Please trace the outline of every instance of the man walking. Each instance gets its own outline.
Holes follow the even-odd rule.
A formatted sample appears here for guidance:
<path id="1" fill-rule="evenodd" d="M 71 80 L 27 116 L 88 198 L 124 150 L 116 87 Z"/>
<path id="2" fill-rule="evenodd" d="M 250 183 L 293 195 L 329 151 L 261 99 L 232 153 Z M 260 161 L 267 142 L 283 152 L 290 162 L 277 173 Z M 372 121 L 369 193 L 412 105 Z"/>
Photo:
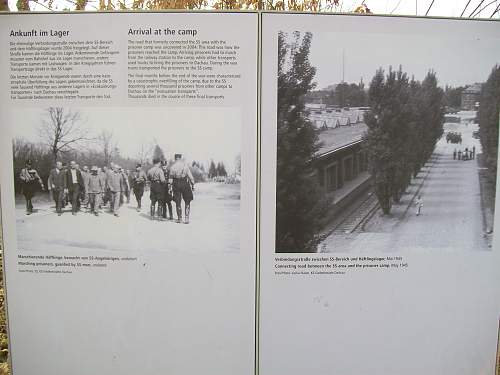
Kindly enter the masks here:
<path id="1" fill-rule="evenodd" d="M 101 206 L 103 206 L 107 205 L 110 200 L 110 195 L 108 190 L 107 189 L 107 182 L 108 176 L 110 172 L 109 168 L 107 166 L 103 166 L 100 174 L 101 180 L 102 180 L 104 189 L 101 201 Z"/>
<path id="2" fill-rule="evenodd" d="M 120 205 L 123 205 L 125 202 L 125 197 L 126 199 L 126 203 L 129 203 L 130 185 L 129 187 L 128 177 L 125 172 L 123 168 L 121 166 L 117 166 L 117 168 L 120 174 L 122 179 L 121 183 L 122 189 L 120 197 Z"/>
<path id="3" fill-rule="evenodd" d="M 93 166 L 85 187 L 86 194 L 88 194 L 88 201 L 90 209 L 90 213 L 92 213 L 96 216 L 98 216 L 98 213 L 101 195 L 104 190 L 104 186 L 102 184 L 102 179 L 98 174 L 98 170 L 97 166 Z"/>
<path id="4" fill-rule="evenodd" d="M 69 194 L 69 198 L 72 206 L 72 215 L 76 215 L 79 207 L 79 202 L 80 192 L 84 191 L 84 187 L 83 178 L 81 172 L 77 169 L 77 165 L 75 161 L 70 161 L 70 167 L 67 171 L 65 177 L 65 192 Z"/>
<path id="5" fill-rule="evenodd" d="M 418 195 L 416 200 L 415 203 L 415 204 L 417 208 L 416 212 L 416 216 L 420 216 L 422 209 L 423 205 L 423 201 L 420 195 Z"/>
<path id="6" fill-rule="evenodd" d="M 109 191 L 110 203 L 110 211 L 115 217 L 119 217 L 120 200 L 122 192 L 124 189 L 123 183 L 123 179 L 122 175 L 118 169 L 118 166 L 114 164 L 111 165 L 112 170 L 108 173 L 107 178 L 107 190 Z"/>
<path id="7" fill-rule="evenodd" d="M 65 178 L 64 173 L 62 170 L 62 163 L 59 161 L 57 161 L 54 169 L 52 169 L 49 175 L 48 182 L 48 189 L 51 193 L 56 206 L 56 213 L 60 216 L 62 215 L 62 211 L 64 195 L 65 183 Z"/>
<path id="8" fill-rule="evenodd" d="M 165 177 L 165 181 L 163 185 L 163 194 L 161 203 L 162 215 L 163 219 L 167 219 L 167 209 L 168 207 L 169 220 L 173 221 L 172 202 L 171 204 L 172 199 L 171 184 L 169 173 L 169 169 L 166 160 L 162 164 L 162 169 L 164 173 Z"/>
<path id="9" fill-rule="evenodd" d="M 185 210 L 185 224 L 189 224 L 190 210 L 190 203 L 193 199 L 194 179 L 188 165 L 186 163 L 182 158 L 182 154 L 175 154 L 175 161 L 170 170 L 170 176 L 172 179 L 173 196 L 176 207 L 177 219 L 178 224 L 182 222 L 182 210 L 181 201 L 184 200 Z"/>
<path id="10" fill-rule="evenodd" d="M 32 168 L 31 160 L 27 159 L 25 163 L 25 168 L 22 169 L 19 177 L 21 181 L 22 185 L 22 190 L 26 200 L 26 214 L 30 216 L 33 212 L 33 208 L 32 199 L 39 185 L 43 192 L 44 186 L 42 180 L 39 175 L 36 169 Z"/>
<path id="11" fill-rule="evenodd" d="M 140 212 L 141 210 L 141 203 L 143 194 L 147 179 L 146 173 L 142 169 L 142 164 L 136 164 L 136 170 L 131 174 L 132 180 L 131 186 L 133 190 L 137 203 L 137 211 Z"/>
<path id="12" fill-rule="evenodd" d="M 148 170 L 147 174 L 147 178 L 150 183 L 150 198 L 151 202 L 150 211 L 151 219 L 154 219 L 155 215 L 156 205 L 158 202 L 158 208 L 157 214 L 160 215 L 162 198 L 163 192 L 163 185 L 165 182 L 165 176 L 163 171 L 160 167 L 160 159 L 156 157 L 153 161 L 153 167 Z"/>
<path id="13" fill-rule="evenodd" d="M 82 197 L 82 203 L 85 208 L 88 209 L 89 203 L 89 198 L 88 193 L 86 189 L 90 176 L 90 172 L 88 166 L 84 165 L 81 171 L 82 176 L 84 185 L 84 190 L 81 195 Z"/>

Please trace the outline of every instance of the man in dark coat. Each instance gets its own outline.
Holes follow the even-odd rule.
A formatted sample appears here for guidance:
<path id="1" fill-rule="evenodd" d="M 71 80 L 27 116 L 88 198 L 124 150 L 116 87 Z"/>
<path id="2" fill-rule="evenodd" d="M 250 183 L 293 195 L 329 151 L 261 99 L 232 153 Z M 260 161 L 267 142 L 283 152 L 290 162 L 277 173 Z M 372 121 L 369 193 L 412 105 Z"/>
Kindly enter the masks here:
<path id="1" fill-rule="evenodd" d="M 142 197 L 144 193 L 144 189 L 147 181 L 147 177 L 146 173 L 142 169 L 142 165 L 137 163 L 136 169 L 131 175 L 131 186 L 133 190 L 137 203 L 137 211 L 140 212 L 141 208 Z"/>
<path id="2" fill-rule="evenodd" d="M 157 213 L 160 217 L 161 211 L 161 204 L 163 197 L 165 179 L 165 175 L 160 165 L 160 159 L 156 157 L 153 161 L 153 167 L 148 170 L 147 174 L 147 178 L 150 183 L 150 202 L 151 200 L 150 213 L 151 219 L 154 219 L 155 217 L 156 204 L 158 203 L 158 209 Z"/>
<path id="3" fill-rule="evenodd" d="M 31 160 L 26 160 L 25 167 L 21 170 L 19 178 L 20 178 L 22 185 L 22 190 L 26 200 L 26 214 L 29 215 L 33 213 L 33 208 L 32 199 L 39 185 L 43 191 L 44 187 L 43 183 L 38 173 L 32 166 Z"/>
<path id="4" fill-rule="evenodd" d="M 59 161 L 57 161 L 54 169 L 52 169 L 49 175 L 48 182 L 48 189 L 52 194 L 56 207 L 56 211 L 59 216 L 62 214 L 63 201 L 64 197 L 65 181 L 65 174 L 62 170 L 62 163 Z"/>
<path id="5" fill-rule="evenodd" d="M 168 218 L 171 222 L 173 220 L 172 199 L 172 195 L 168 164 L 165 160 L 162 164 L 162 169 L 164 172 L 165 177 L 165 181 L 163 184 L 163 196 L 161 200 L 161 211 L 163 219 L 167 219 L 167 207 L 168 209 Z"/>
<path id="6" fill-rule="evenodd" d="M 187 163 L 182 158 L 182 154 L 175 154 L 175 162 L 170 168 L 170 176 L 172 180 L 173 199 L 176 205 L 177 219 L 178 224 L 182 222 L 182 210 L 181 203 L 184 199 L 185 211 L 185 224 L 189 224 L 190 210 L 190 204 L 193 199 L 194 179 Z"/>
<path id="7" fill-rule="evenodd" d="M 79 205 L 79 201 L 80 193 L 84 191 L 84 184 L 82 175 L 80 171 L 76 167 L 77 165 L 75 161 L 70 161 L 70 167 L 67 171 L 65 177 L 65 187 L 66 191 L 69 195 L 70 201 L 72 205 L 72 214 L 76 215 Z"/>

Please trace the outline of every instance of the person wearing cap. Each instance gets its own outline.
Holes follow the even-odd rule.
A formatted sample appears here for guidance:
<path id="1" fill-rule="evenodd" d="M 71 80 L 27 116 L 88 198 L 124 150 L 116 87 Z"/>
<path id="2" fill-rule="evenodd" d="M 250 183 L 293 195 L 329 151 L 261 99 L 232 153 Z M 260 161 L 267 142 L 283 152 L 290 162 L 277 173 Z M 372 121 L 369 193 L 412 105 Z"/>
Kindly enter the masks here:
<path id="1" fill-rule="evenodd" d="M 107 174 L 106 188 L 109 192 L 110 196 L 110 212 L 114 214 L 114 216 L 119 217 L 120 200 L 121 194 L 124 189 L 123 182 L 123 177 L 118 168 L 120 168 L 115 164 L 111 164 L 111 171 Z"/>
<path id="2" fill-rule="evenodd" d="M 88 202 L 90 209 L 90 213 L 92 213 L 96 216 L 98 216 L 98 213 L 101 195 L 104 190 L 104 186 L 103 186 L 101 177 L 99 175 L 97 166 L 93 166 L 86 182 L 85 190 L 88 195 Z"/>
<path id="3" fill-rule="evenodd" d="M 188 165 L 182 158 L 182 154 L 175 154 L 175 162 L 170 168 L 170 176 L 172 180 L 173 199 L 176 206 L 177 220 L 178 224 L 182 222 L 182 210 L 181 201 L 184 200 L 185 212 L 185 224 L 189 224 L 190 210 L 190 204 L 193 199 L 194 179 Z"/>
<path id="4" fill-rule="evenodd" d="M 49 191 L 51 193 L 56 206 L 56 212 L 58 216 L 62 215 L 62 211 L 64 195 L 65 181 L 64 172 L 62 169 L 62 163 L 59 161 L 57 161 L 54 169 L 52 169 L 49 175 L 47 186 Z"/>
<path id="5" fill-rule="evenodd" d="M 131 185 L 135 197 L 137 202 L 137 212 L 141 211 L 141 205 L 142 197 L 144 193 L 144 189 L 147 181 L 147 177 L 146 173 L 142 169 L 142 165 L 137 163 L 135 171 L 131 173 Z"/>
<path id="6" fill-rule="evenodd" d="M 32 162 L 28 159 L 25 163 L 25 167 L 21 171 L 19 177 L 21 181 L 22 187 L 22 191 L 26 201 L 26 214 L 30 216 L 33 212 L 33 207 L 32 200 L 39 185 L 43 192 L 44 186 L 43 182 L 35 168 L 32 168 Z"/>
<path id="7" fill-rule="evenodd" d="M 72 207 L 72 214 L 76 215 L 79 208 L 79 204 L 80 192 L 85 190 L 83 179 L 81 172 L 77 167 L 76 161 L 71 161 L 70 166 L 65 175 L 65 192 L 68 193 Z"/>
<path id="8" fill-rule="evenodd" d="M 158 209 L 157 214 L 160 215 L 161 213 L 161 203 L 163 195 L 163 185 L 165 182 L 165 177 L 164 172 L 160 166 L 160 162 L 161 162 L 159 158 L 153 158 L 153 167 L 148 170 L 147 174 L 147 178 L 150 183 L 150 199 L 151 203 L 150 210 L 151 219 L 155 218 L 156 205 L 158 202 Z"/>
<path id="9" fill-rule="evenodd" d="M 163 219 L 167 219 L 167 207 L 168 209 L 168 215 L 169 213 L 168 219 L 172 221 L 173 220 L 172 199 L 171 184 L 169 174 L 169 170 L 168 165 L 165 160 L 162 164 L 162 169 L 164 173 L 165 177 L 165 181 L 163 184 L 163 195 L 161 201 L 161 211 Z"/>

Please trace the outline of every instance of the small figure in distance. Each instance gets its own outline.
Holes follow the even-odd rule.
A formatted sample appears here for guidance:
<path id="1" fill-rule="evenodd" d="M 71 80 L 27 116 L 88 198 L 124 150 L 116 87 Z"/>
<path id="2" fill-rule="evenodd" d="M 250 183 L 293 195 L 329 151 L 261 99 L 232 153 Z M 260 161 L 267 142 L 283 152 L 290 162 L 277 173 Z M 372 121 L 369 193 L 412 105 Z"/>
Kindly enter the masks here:
<path id="1" fill-rule="evenodd" d="M 416 199 L 415 204 L 417 208 L 416 212 L 416 216 L 420 216 L 422 212 L 423 202 L 423 200 L 419 194 Z"/>

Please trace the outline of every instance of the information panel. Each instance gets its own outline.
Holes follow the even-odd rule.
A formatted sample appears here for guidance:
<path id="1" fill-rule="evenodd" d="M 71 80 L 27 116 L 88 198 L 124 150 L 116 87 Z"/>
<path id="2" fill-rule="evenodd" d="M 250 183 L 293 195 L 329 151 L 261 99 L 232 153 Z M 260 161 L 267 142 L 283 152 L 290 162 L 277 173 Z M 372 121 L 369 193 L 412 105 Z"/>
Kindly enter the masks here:
<path id="1" fill-rule="evenodd" d="M 257 154 L 257 87 L 258 15 L 254 13 L 134 13 L 0 15 L 0 104 L 0 138 L 3 226 L 11 356 L 14 375 L 45 374 L 213 374 L 254 374 L 255 342 L 256 193 Z"/>
<path id="2" fill-rule="evenodd" d="M 297 14 L 262 14 L 262 133 L 260 287 L 260 375 L 380 374 L 389 375 L 493 374 L 495 370 L 500 295 L 498 244 L 492 233 L 499 231 L 498 219 L 494 225 L 500 69 L 500 24 L 495 22 L 415 18 Z"/>
<path id="3" fill-rule="evenodd" d="M 0 14 L 0 187 L 12 375 L 133 375 L 332 375 L 462 375 L 495 374 L 500 310 L 499 245 L 494 233 L 500 231 L 496 207 L 500 78 L 500 22 L 492 21 L 324 14 L 251 12 Z"/>

